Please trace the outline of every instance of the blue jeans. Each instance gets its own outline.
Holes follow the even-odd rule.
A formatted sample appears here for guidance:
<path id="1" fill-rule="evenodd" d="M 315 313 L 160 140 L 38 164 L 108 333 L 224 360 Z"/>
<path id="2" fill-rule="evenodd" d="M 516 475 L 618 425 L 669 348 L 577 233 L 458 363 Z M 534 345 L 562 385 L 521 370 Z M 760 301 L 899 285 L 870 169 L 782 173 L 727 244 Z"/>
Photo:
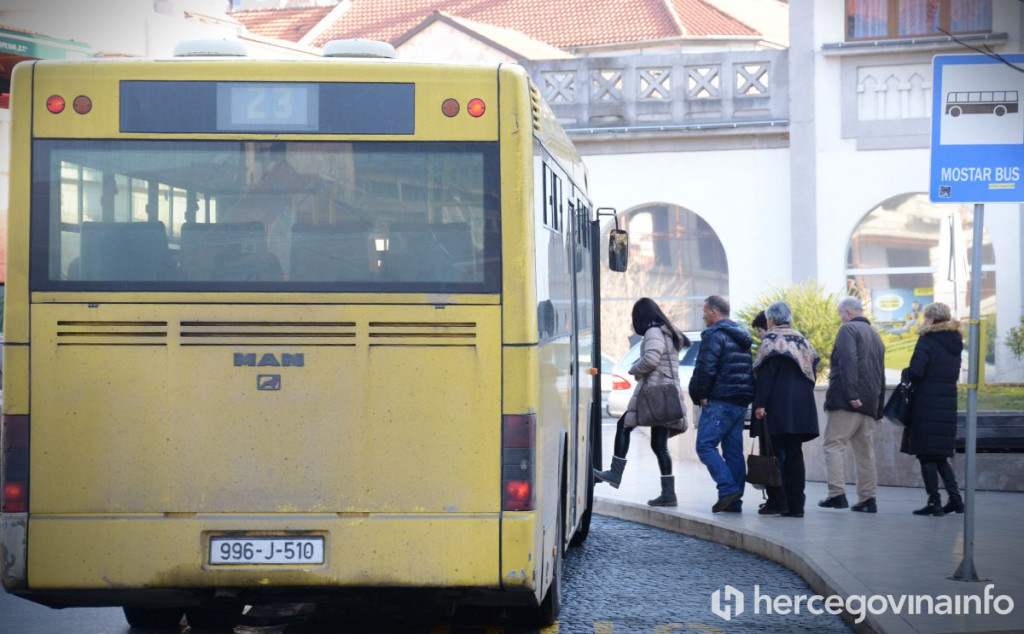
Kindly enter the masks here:
<path id="1" fill-rule="evenodd" d="M 723 497 L 735 493 L 742 493 L 745 485 L 745 468 L 742 439 L 746 406 L 720 401 L 710 401 L 702 409 L 697 431 L 696 452 L 716 483 L 719 497 Z M 716 447 L 721 444 L 721 455 Z"/>

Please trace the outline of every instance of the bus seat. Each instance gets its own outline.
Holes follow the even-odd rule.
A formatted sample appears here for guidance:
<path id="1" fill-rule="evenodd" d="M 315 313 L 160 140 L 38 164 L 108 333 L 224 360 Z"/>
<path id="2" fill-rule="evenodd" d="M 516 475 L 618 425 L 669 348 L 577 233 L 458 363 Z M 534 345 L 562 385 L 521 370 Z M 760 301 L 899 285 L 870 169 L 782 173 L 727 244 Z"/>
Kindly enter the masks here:
<path id="1" fill-rule="evenodd" d="M 81 253 L 78 265 L 78 278 L 84 281 L 153 281 L 170 279 L 173 273 L 165 225 L 161 222 L 96 222 L 88 221 L 83 223 L 81 231 Z"/>
<path id="2" fill-rule="evenodd" d="M 472 280 L 472 268 L 473 250 L 469 225 L 465 223 L 431 224 L 430 223 L 394 223 L 388 231 L 389 244 L 385 265 L 386 276 L 388 280 L 454 282 Z M 468 258 L 471 268 L 465 267 Z"/>
<path id="3" fill-rule="evenodd" d="M 327 225 L 296 223 L 292 229 L 290 276 L 291 281 L 314 282 L 355 281 L 367 281 L 376 267 L 371 267 L 371 235 L 369 225 L 354 221 Z"/>
<path id="4" fill-rule="evenodd" d="M 184 279 L 191 281 L 279 281 L 283 279 L 280 261 L 268 251 L 265 225 L 259 222 L 242 222 L 238 223 L 184 223 L 181 229 L 181 263 Z"/>

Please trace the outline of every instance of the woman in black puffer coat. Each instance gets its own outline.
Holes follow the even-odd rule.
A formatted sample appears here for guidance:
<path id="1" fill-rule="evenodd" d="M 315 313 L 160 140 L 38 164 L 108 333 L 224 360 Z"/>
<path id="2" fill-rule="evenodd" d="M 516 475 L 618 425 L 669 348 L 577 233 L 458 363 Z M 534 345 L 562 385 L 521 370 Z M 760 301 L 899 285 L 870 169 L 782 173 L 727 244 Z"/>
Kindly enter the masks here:
<path id="1" fill-rule="evenodd" d="M 947 459 L 955 453 L 957 418 L 957 384 L 960 372 L 963 343 L 959 322 L 951 319 L 950 309 L 946 304 L 934 303 L 924 308 L 923 326 L 917 331 L 919 336 L 909 367 L 913 393 L 910 425 L 904 430 L 901 446 L 901 452 L 917 456 L 920 464 L 928 499 L 926 506 L 912 512 L 917 515 L 941 516 L 952 512 L 963 513 L 964 507 L 953 470 Z M 946 506 L 942 506 L 938 486 L 940 476 L 949 495 Z"/>

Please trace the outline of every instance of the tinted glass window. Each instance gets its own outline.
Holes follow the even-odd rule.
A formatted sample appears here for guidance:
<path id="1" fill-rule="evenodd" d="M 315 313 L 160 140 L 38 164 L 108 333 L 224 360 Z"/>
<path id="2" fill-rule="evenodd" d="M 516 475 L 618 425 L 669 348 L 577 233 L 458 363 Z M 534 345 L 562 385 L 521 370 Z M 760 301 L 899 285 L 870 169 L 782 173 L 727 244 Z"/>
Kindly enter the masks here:
<path id="1" fill-rule="evenodd" d="M 497 292 L 500 253 L 497 148 L 492 143 L 177 141 L 59 141 L 35 143 L 32 284 L 36 290 L 131 290 Z"/>

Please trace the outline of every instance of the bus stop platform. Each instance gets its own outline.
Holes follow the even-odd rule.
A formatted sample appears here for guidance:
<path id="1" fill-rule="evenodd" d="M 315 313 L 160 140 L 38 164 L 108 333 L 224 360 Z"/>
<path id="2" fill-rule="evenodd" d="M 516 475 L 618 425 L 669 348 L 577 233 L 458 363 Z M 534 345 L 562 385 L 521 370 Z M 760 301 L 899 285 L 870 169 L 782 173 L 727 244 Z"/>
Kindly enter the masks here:
<path id="1" fill-rule="evenodd" d="M 742 513 L 712 513 L 717 496 L 715 485 L 703 463 L 675 459 L 677 507 L 649 507 L 646 502 L 660 494 L 659 473 L 646 430 L 640 429 L 633 432 L 623 479 L 619 490 L 600 482 L 595 488 L 595 512 L 717 542 L 773 560 L 795 571 L 820 596 L 858 597 L 848 605 L 857 610 L 860 601 L 870 602 L 859 625 L 849 613 L 843 616 L 855 631 L 897 634 L 963 632 L 1024 632 L 1024 493 L 976 491 L 975 496 L 974 564 L 979 582 L 951 579 L 963 560 L 964 513 L 937 517 L 912 515 L 911 511 L 926 505 L 924 488 L 878 487 L 877 514 L 818 508 L 817 502 L 827 497 L 825 483 L 807 481 L 805 517 L 759 516 L 762 492 L 746 485 Z M 734 582 L 724 570 L 721 581 L 723 590 L 727 584 L 748 595 L 744 607 L 751 612 L 755 588 L 743 586 L 746 576 L 738 570 Z M 615 425 L 604 421 L 604 466 L 609 465 Z M 730 624 L 712 611 L 712 596 L 706 599 L 711 623 L 717 621 L 725 632 Z M 771 614 L 758 617 L 764 631 L 774 631 Z M 934 598 L 935 613 L 951 606 L 950 613 L 929 614 L 929 601 L 922 594 Z M 846 494 L 851 505 L 857 501 L 855 486 L 847 483 Z M 731 607 L 737 598 L 724 593 L 720 606 Z M 684 442 L 695 442 L 696 434 L 692 427 L 682 438 Z M 821 599 L 814 607 L 826 605 Z"/>

